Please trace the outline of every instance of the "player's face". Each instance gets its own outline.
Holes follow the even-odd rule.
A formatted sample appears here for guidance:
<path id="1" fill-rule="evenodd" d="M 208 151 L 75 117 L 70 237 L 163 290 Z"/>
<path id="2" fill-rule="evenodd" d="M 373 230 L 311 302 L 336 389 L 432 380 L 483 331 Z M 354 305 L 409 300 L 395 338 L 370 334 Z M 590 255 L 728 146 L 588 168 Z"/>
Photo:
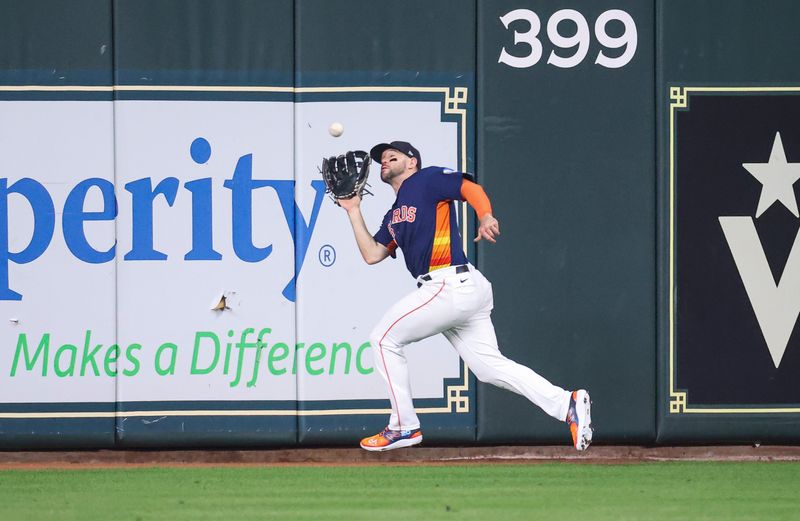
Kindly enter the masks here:
<path id="1" fill-rule="evenodd" d="M 388 149 L 383 152 L 381 159 L 381 179 L 385 182 L 389 182 L 394 178 L 399 176 L 406 172 L 409 167 L 408 163 L 410 159 L 404 154 L 396 150 Z"/>

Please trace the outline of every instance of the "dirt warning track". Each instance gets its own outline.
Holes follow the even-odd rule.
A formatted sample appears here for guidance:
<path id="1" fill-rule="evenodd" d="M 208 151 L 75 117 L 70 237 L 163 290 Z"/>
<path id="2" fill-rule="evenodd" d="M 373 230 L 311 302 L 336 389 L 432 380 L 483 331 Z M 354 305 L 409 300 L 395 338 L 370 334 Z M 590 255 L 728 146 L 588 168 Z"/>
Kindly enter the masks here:
<path id="1" fill-rule="evenodd" d="M 419 447 L 380 453 L 367 452 L 357 448 L 319 448 L 256 450 L 114 450 L 60 451 L 14 451 L 0 452 L 0 469 L 83 468 L 183 466 L 268 466 L 299 465 L 322 466 L 418 465 L 462 465 L 476 463 L 512 463 L 529 464 L 555 462 L 610 464 L 640 463 L 651 461 L 800 461 L 800 446 L 729 446 L 671 447 L 594 446 L 585 453 L 578 453 L 570 447 L 552 446 L 493 446 L 489 447 Z"/>

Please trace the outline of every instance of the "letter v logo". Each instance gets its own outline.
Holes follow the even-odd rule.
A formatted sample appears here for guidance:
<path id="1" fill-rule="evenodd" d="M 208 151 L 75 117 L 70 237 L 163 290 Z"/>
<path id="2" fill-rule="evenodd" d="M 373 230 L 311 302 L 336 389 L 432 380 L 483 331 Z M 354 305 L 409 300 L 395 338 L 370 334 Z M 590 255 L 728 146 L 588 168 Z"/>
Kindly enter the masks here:
<path id="1" fill-rule="evenodd" d="M 797 233 L 780 281 L 776 283 L 771 272 L 752 217 L 746 216 L 720 216 L 719 221 L 761 329 L 774 364 L 778 369 L 800 312 L 800 232 Z M 800 163 L 792 163 L 787 160 L 780 133 L 776 131 L 768 163 L 743 163 L 742 167 L 762 185 L 756 216 L 760 216 L 778 201 L 796 217 L 800 217 L 793 188 L 794 183 L 800 178 Z"/>
<path id="2" fill-rule="evenodd" d="M 718 218 L 721 226 L 766 342 L 775 367 L 778 368 L 800 312 L 800 229 L 797 234 L 780 280 L 777 284 L 772 276 L 763 247 L 758 236 L 752 216 L 724 216 Z"/>

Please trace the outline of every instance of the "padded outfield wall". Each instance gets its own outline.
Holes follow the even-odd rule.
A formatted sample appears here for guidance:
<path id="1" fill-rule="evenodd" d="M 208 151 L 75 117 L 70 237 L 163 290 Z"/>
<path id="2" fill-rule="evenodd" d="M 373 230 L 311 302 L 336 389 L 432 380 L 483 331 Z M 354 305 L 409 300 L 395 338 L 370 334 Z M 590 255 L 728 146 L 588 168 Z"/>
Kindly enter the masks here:
<path id="1" fill-rule="evenodd" d="M 390 402 L 373 366 L 369 330 L 389 304 L 415 287 L 400 259 L 367 267 L 360 259 L 346 216 L 327 199 L 317 171 L 323 157 L 393 139 L 412 141 L 426 162 L 475 173 L 491 197 L 504 234 L 496 245 L 471 244 L 474 222 L 466 207 L 458 208 L 465 248 L 495 286 L 494 320 L 502 351 L 564 387 L 591 389 L 598 443 L 680 443 L 724 441 L 798 441 L 797 355 L 794 250 L 797 221 L 789 190 L 762 204 L 761 184 L 743 164 L 771 164 L 778 134 L 786 163 L 800 162 L 800 134 L 795 129 L 799 68 L 792 60 L 800 9 L 791 2 L 662 1 L 413 1 L 402 6 L 354 0 L 23 2 L 0 0 L 0 365 L 0 447 L 276 446 L 349 444 L 384 427 Z M 478 382 L 440 336 L 408 348 L 414 394 L 427 441 L 434 443 L 567 443 L 566 429 L 518 396 Z M 363 208 L 371 229 L 394 200 L 390 189 L 376 182 Z M 340 139 L 326 133 L 334 120 L 345 125 Z"/>

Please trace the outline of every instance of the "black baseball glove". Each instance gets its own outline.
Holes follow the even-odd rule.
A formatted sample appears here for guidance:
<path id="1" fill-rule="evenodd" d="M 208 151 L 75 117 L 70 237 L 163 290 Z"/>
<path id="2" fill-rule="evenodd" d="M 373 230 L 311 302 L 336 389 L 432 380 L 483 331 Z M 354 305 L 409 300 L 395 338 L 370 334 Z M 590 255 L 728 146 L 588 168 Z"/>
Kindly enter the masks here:
<path id="1" fill-rule="evenodd" d="M 326 187 L 326 191 L 338 206 L 338 199 L 349 199 L 364 193 L 372 194 L 366 189 L 371 159 L 366 151 L 350 151 L 337 157 L 323 158 L 322 167 L 320 171 Z"/>

